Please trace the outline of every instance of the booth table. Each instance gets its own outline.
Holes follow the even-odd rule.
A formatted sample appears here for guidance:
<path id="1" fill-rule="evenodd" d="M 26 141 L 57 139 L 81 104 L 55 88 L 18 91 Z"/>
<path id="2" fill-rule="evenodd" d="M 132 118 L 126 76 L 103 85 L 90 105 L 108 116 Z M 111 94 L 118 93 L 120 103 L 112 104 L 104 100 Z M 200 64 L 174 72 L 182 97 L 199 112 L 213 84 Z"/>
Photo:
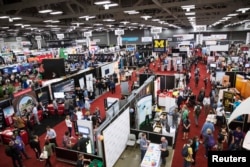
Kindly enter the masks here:
<path id="1" fill-rule="evenodd" d="M 148 147 L 147 151 L 141 163 L 141 167 L 160 167 L 160 157 L 161 155 L 160 146 L 159 144 L 151 143 L 150 143 Z"/>

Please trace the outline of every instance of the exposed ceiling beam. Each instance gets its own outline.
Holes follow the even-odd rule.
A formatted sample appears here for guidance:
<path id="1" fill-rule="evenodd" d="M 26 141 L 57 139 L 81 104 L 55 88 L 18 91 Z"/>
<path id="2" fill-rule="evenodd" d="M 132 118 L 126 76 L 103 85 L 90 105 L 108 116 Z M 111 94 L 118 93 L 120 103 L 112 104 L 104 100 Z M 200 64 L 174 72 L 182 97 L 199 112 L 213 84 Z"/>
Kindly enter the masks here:
<path id="1" fill-rule="evenodd" d="M 86 7 L 86 6 L 80 3 L 76 0 L 72 0 L 73 2 L 74 3 L 83 9 L 84 9 L 85 12 L 87 8 Z"/>
<path id="2" fill-rule="evenodd" d="M 75 14 L 75 12 L 72 8 L 70 4 L 71 3 L 66 3 L 67 8 L 69 9 L 72 14 Z"/>
<path id="3" fill-rule="evenodd" d="M 21 2 L 0 6 L 0 11 L 4 12 L 12 10 L 19 10 L 20 8 L 22 9 L 34 7 L 47 5 L 52 4 L 60 3 L 65 2 L 69 2 L 72 0 L 28 0 L 25 2 Z"/>

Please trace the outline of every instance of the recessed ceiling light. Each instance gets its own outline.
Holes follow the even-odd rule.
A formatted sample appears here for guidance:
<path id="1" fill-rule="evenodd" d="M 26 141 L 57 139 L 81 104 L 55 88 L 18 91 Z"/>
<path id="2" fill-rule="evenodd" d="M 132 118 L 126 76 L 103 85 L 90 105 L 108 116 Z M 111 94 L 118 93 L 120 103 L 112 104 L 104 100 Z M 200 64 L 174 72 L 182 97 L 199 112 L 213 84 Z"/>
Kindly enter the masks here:
<path id="1" fill-rule="evenodd" d="M 103 0 L 105 1 L 99 1 L 93 3 L 96 5 L 103 5 L 111 3 L 111 1 L 107 0 Z"/>
<path id="2" fill-rule="evenodd" d="M 187 16 L 194 15 L 195 15 L 195 12 L 188 12 L 184 14 Z"/>
<path id="3" fill-rule="evenodd" d="M 232 14 L 228 14 L 227 16 L 231 17 L 239 15 L 237 14 L 239 13 L 234 13 Z"/>
<path id="4" fill-rule="evenodd" d="M 9 18 L 9 16 L 0 16 L 0 19 L 5 19 Z"/>
<path id="5" fill-rule="evenodd" d="M 50 13 L 52 15 L 58 15 L 64 13 L 61 11 L 55 11 Z"/>
<path id="6" fill-rule="evenodd" d="M 43 14 L 45 13 L 49 13 L 53 11 L 50 9 L 44 9 L 46 10 L 41 10 L 37 12 Z"/>

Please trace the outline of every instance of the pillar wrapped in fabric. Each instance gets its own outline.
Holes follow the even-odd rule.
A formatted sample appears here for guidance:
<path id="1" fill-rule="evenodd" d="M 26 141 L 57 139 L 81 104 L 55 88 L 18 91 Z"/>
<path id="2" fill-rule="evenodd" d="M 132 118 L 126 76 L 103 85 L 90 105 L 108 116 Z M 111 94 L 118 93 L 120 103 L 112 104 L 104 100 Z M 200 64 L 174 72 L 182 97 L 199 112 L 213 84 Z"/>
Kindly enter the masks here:
<path id="1" fill-rule="evenodd" d="M 248 81 L 244 83 L 245 87 L 244 85 L 244 90 L 241 91 L 241 95 L 245 98 L 246 98 L 250 97 L 250 81 Z"/>
<path id="2" fill-rule="evenodd" d="M 243 93 L 244 94 L 246 90 L 247 80 L 243 80 L 245 79 L 239 81 L 241 85 L 241 89 L 240 90 L 241 96 L 242 96 L 245 98 L 247 97 L 243 96 Z"/>

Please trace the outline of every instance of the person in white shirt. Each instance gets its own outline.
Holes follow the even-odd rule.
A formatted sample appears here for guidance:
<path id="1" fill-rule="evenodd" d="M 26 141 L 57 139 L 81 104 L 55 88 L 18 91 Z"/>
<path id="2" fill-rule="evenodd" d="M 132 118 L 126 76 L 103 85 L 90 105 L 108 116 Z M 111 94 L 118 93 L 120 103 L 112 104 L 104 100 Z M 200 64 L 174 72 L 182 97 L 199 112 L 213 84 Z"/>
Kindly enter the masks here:
<path id="1" fill-rule="evenodd" d="M 203 100 L 203 103 L 205 115 L 208 115 L 210 108 L 210 99 L 209 95 L 206 95 Z"/>
<path id="2" fill-rule="evenodd" d="M 70 119 L 70 117 L 68 114 L 65 119 L 65 122 L 68 129 L 69 135 L 70 138 L 72 134 L 72 123 Z"/>
<path id="3" fill-rule="evenodd" d="M 34 104 L 32 111 L 32 113 L 37 124 L 40 125 L 40 122 L 38 117 L 38 113 L 37 104 Z"/>
<path id="4" fill-rule="evenodd" d="M 83 116 L 83 114 L 81 110 L 79 108 L 76 113 L 77 117 L 77 120 L 82 120 Z"/>
<path id="5" fill-rule="evenodd" d="M 45 140 L 49 140 L 50 143 L 54 143 L 55 147 L 57 147 L 58 146 L 56 141 L 56 137 L 57 135 L 54 129 L 53 129 L 49 126 L 46 127 L 47 132 L 46 133 Z M 53 151 L 55 151 L 55 149 L 53 146 Z"/>
<path id="6" fill-rule="evenodd" d="M 217 121 L 216 123 L 220 128 L 224 123 L 224 117 L 225 113 L 223 105 L 222 107 L 218 107 L 216 110 L 216 117 Z"/>

